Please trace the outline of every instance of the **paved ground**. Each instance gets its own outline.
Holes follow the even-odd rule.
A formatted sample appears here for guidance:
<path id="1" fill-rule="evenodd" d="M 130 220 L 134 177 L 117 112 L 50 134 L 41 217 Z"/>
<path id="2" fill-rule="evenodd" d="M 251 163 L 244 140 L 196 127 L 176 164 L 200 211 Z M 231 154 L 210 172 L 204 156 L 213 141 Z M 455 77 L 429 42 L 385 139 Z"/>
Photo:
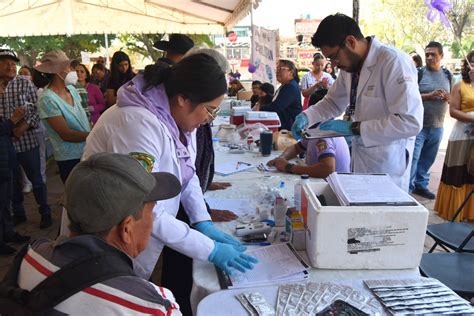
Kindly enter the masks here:
<path id="1" fill-rule="evenodd" d="M 61 201 L 63 193 L 63 185 L 60 179 L 55 162 L 52 160 L 48 162 L 47 174 L 48 200 L 53 210 L 53 219 L 54 223 L 52 227 L 42 230 L 39 229 L 39 225 L 40 217 L 32 193 L 25 194 L 25 205 L 27 212 L 28 221 L 16 227 L 19 233 L 31 236 L 35 239 L 42 237 L 53 239 L 57 236 L 59 230 L 59 226 L 61 211 Z M 445 125 L 446 129 L 444 139 L 434 165 L 432 168 L 431 179 L 429 187 L 432 192 L 437 192 L 446 148 L 447 140 L 453 124 L 453 120 L 448 118 Z M 430 211 L 429 223 L 439 223 L 444 221 L 432 211 L 434 205 L 434 201 L 425 199 L 415 195 L 413 196 Z M 12 257 L 0 257 L 0 277 L 2 279 L 12 261 Z M 158 265 L 153 276 L 153 280 L 159 284 L 160 279 L 159 277 L 160 265 Z M 430 237 L 427 237 L 425 241 L 425 250 L 430 248 L 433 242 Z M 14 246 L 19 249 L 21 246 Z"/>

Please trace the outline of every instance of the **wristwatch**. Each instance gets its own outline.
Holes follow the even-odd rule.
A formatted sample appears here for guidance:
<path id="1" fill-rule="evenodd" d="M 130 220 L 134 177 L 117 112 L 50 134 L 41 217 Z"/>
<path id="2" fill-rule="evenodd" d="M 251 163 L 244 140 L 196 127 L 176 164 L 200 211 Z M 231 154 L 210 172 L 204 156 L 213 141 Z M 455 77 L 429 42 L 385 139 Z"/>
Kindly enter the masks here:
<path id="1" fill-rule="evenodd" d="M 351 130 L 353 135 L 360 135 L 360 127 L 361 123 L 360 121 L 356 121 L 351 124 Z"/>
<path id="2" fill-rule="evenodd" d="M 285 171 L 286 173 L 290 173 L 291 175 L 292 171 L 292 170 L 294 166 L 295 165 L 291 163 L 287 163 L 285 167 Z"/>

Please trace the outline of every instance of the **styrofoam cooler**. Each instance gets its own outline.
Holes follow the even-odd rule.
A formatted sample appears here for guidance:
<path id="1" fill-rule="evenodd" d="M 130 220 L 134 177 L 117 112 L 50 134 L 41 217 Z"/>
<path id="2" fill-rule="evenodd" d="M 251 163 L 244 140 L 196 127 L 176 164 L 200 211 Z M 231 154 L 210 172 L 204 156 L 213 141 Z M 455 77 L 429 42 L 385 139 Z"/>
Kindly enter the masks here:
<path id="1" fill-rule="evenodd" d="M 277 113 L 273 112 L 257 111 L 250 111 L 245 114 L 245 122 L 246 124 L 250 124 L 261 123 L 265 125 L 271 130 L 274 132 L 278 131 L 281 125 L 281 123 Z"/>
<path id="2" fill-rule="evenodd" d="M 244 117 L 247 112 L 251 111 L 251 110 L 250 106 L 234 106 L 233 108 L 232 106 L 231 112 L 230 123 L 235 125 L 239 125 L 243 123 L 244 123 Z"/>
<path id="3" fill-rule="evenodd" d="M 413 206 L 340 206 L 337 198 L 328 184 L 311 182 L 303 185 L 303 191 L 304 197 L 307 201 L 306 240 L 306 251 L 313 267 L 327 269 L 406 269 L 418 267 L 423 252 L 425 236 L 428 218 L 428 210 L 420 204 Z M 328 206 L 322 206 L 317 195 L 324 195 L 326 202 Z"/>

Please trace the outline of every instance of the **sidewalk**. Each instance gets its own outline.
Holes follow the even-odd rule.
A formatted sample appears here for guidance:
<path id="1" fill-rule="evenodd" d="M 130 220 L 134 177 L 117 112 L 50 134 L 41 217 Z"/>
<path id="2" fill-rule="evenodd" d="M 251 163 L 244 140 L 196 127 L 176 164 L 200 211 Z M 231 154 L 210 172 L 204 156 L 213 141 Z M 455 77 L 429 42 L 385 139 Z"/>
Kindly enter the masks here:
<path id="1" fill-rule="evenodd" d="M 30 236 L 34 239 L 43 238 L 55 239 L 59 230 L 59 226 L 62 208 L 61 203 L 64 187 L 60 179 L 55 161 L 52 159 L 48 162 L 47 173 L 48 201 L 52 209 L 53 225 L 47 229 L 41 230 L 39 228 L 40 217 L 32 192 L 25 194 L 25 207 L 27 211 L 27 222 L 21 224 L 16 227 L 19 233 Z M 436 193 L 438 188 L 445 155 L 446 145 L 452 126 L 447 121 L 444 140 L 431 171 L 431 178 L 429 186 L 429 190 Z M 436 213 L 432 211 L 434 204 L 434 200 L 430 200 L 414 195 L 414 197 L 430 211 L 429 218 L 429 224 L 443 222 L 444 220 L 438 217 Z M 14 257 L 0 257 L 0 279 L 4 276 Z M 159 284 L 160 266 L 158 265 L 152 278 Z M 433 242 L 429 236 L 425 241 L 425 252 L 432 246 Z M 19 250 L 22 245 L 11 245 Z"/>

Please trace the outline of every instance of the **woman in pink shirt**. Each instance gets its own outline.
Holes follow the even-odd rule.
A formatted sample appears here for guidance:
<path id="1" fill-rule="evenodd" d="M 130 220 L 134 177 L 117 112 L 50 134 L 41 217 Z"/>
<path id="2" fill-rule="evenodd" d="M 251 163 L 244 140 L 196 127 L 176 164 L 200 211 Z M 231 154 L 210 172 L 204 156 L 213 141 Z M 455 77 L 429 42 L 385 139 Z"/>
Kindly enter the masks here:
<path id="1" fill-rule="evenodd" d="M 91 119 L 92 123 L 96 123 L 99 117 L 106 107 L 104 98 L 102 93 L 100 89 L 97 85 L 90 83 L 91 79 L 90 73 L 86 66 L 80 63 L 75 69 L 77 73 L 78 77 L 78 84 L 86 89 L 88 96 L 89 104 L 89 108 L 91 115 Z"/>

